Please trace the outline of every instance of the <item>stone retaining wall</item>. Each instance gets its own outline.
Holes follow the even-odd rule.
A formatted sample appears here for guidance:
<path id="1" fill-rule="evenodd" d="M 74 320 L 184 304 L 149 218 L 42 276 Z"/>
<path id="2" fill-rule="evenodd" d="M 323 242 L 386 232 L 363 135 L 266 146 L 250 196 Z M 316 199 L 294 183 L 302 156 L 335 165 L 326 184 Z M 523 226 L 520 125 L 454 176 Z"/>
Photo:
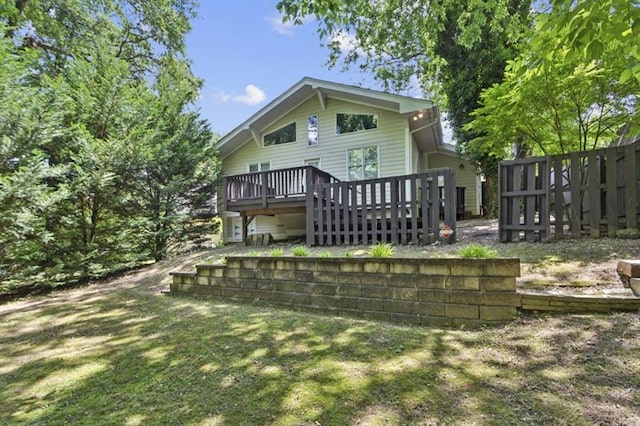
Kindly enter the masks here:
<path id="1" fill-rule="evenodd" d="M 174 272 L 170 289 L 172 294 L 190 294 L 261 303 L 319 312 L 417 324 L 446 325 L 497 323 L 509 321 L 515 317 L 518 309 L 532 311 L 580 312 L 636 311 L 640 309 L 640 298 L 534 294 L 516 292 L 516 278 L 520 273 L 519 259 L 419 259 L 323 258 L 286 258 L 228 257 L 226 265 L 196 265 L 196 273 Z"/>
<path id="2" fill-rule="evenodd" d="M 516 291 L 516 277 L 520 275 L 520 259 L 449 259 L 291 258 L 227 257 L 225 265 L 197 265 L 197 273 L 173 273 L 172 294 L 209 295 L 232 300 L 259 302 L 299 309 L 383 320 L 406 322 L 416 324 L 450 325 L 506 322 L 514 318 L 521 303 L 520 295 Z"/>

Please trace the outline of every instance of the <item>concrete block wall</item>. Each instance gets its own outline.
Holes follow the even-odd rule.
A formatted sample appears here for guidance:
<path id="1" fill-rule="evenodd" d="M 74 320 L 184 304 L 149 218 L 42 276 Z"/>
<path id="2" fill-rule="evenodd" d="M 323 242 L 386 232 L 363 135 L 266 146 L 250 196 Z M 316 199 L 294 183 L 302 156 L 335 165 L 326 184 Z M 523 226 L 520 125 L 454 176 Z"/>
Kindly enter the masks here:
<path id="1" fill-rule="evenodd" d="M 174 273 L 170 293 L 207 295 L 233 300 L 261 303 L 319 312 L 417 324 L 444 325 L 499 323 L 514 319 L 522 301 L 516 290 L 516 277 L 520 275 L 520 259 L 443 259 L 303 258 L 227 257 L 226 266 L 214 265 L 197 265 L 195 273 Z"/>

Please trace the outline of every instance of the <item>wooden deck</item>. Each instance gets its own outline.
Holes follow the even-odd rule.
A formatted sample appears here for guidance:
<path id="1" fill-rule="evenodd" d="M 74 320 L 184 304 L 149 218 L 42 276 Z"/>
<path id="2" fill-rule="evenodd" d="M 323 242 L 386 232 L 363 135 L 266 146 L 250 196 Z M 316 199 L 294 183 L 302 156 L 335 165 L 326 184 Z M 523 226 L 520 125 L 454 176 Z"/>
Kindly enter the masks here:
<path id="1" fill-rule="evenodd" d="M 273 215 L 287 213 L 304 213 L 306 217 L 306 236 L 308 245 L 330 245 L 357 244 L 381 241 L 397 244 L 428 243 L 438 237 L 440 220 L 455 229 L 456 215 L 456 193 L 451 170 L 446 169 L 425 173 L 358 181 L 344 182 L 323 171 L 311 166 L 269 171 L 224 177 L 225 210 L 239 212 L 244 221 L 243 238 L 246 242 L 246 225 L 255 215 Z"/>

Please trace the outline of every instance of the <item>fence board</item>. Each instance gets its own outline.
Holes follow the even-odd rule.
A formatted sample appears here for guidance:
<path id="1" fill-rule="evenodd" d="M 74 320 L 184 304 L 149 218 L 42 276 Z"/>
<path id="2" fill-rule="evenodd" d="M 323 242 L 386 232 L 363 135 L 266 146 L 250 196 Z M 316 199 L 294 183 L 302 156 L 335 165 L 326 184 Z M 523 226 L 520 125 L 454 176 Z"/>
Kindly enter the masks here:
<path id="1" fill-rule="evenodd" d="M 588 217 L 590 236 L 596 238 L 600 237 L 600 231 L 601 205 L 600 196 L 601 192 L 600 185 L 600 169 L 599 158 L 596 151 L 590 151 L 587 156 L 588 159 L 586 172 L 587 174 L 587 182 L 589 190 L 585 191 L 588 201 Z"/>
<path id="2" fill-rule="evenodd" d="M 554 192 L 553 196 L 554 208 L 554 220 L 555 218 L 554 231 L 557 238 L 562 238 L 564 231 L 564 215 L 565 211 L 564 192 L 563 188 L 564 184 L 563 173 L 563 163 L 562 158 L 556 157 L 552 159 L 554 174 Z"/>
<path id="3" fill-rule="evenodd" d="M 632 145 L 606 148 L 584 152 L 577 152 L 549 157 L 541 157 L 502 162 L 499 169 L 499 223 L 500 241 L 514 241 L 523 230 L 528 241 L 533 239 L 534 232 L 538 232 L 542 241 L 548 238 L 552 215 L 555 220 L 554 232 L 556 239 L 565 237 L 564 226 L 568 222 L 571 236 L 578 237 L 587 233 L 594 239 L 605 235 L 614 236 L 619 227 L 634 228 L 638 227 L 639 201 L 638 149 L 640 151 L 640 141 Z"/>
<path id="4" fill-rule="evenodd" d="M 636 167 L 637 163 L 636 157 L 637 153 L 635 145 L 630 145 L 625 147 L 624 154 L 624 177 L 626 208 L 625 207 L 626 225 L 627 228 L 638 228 L 638 222 L 637 218 L 638 212 L 638 207 L 637 176 L 637 171 Z"/>
<path id="5" fill-rule="evenodd" d="M 618 229 L 617 204 L 618 204 L 617 195 L 617 149 L 614 147 L 606 149 L 606 197 L 607 207 L 606 205 L 607 223 L 608 235 L 613 236 Z"/>

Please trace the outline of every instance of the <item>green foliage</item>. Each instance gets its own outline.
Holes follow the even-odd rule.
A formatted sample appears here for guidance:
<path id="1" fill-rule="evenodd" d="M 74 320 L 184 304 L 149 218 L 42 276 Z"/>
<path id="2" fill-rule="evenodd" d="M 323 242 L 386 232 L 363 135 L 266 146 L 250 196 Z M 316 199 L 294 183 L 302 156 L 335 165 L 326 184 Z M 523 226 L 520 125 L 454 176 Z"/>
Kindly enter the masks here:
<path id="1" fill-rule="evenodd" d="M 628 11 L 614 8 L 611 1 L 596 2 L 588 1 L 564 11 L 566 5 L 554 7 L 550 14 L 539 14 L 537 25 L 539 30 L 534 35 L 530 47 L 508 65 L 504 82 L 483 92 L 483 107 L 474 112 L 475 120 L 465 128 L 479 136 L 470 144 L 474 152 L 505 157 L 516 141 L 524 154 L 544 155 L 591 149 L 606 145 L 619 136 L 620 129 L 631 127 L 631 135 L 640 128 L 636 104 L 640 86 L 636 80 L 622 77 L 628 70 L 631 63 L 627 61 L 620 62 L 619 47 L 621 41 L 617 36 L 601 34 L 595 27 L 610 26 L 610 20 L 620 19 L 619 13 L 626 16 Z M 595 22 L 593 29 L 582 28 L 583 35 L 591 40 L 592 30 L 600 35 L 587 45 L 567 33 L 568 27 L 560 28 L 560 16 L 572 17 L 570 22 L 563 22 L 570 27 L 584 19 Z M 604 14 L 587 12 L 605 4 L 612 8 Z M 598 45 L 598 59 L 593 58 L 591 54 L 584 54 L 594 43 Z M 637 49 L 637 43 L 633 43 L 629 50 Z"/>
<path id="2" fill-rule="evenodd" d="M 319 257 L 325 258 L 329 258 L 333 256 L 332 255 L 331 252 L 327 251 L 323 251 L 319 253 Z"/>
<path id="3" fill-rule="evenodd" d="M 284 255 L 284 249 L 281 247 L 276 247 L 278 248 L 273 248 L 269 253 L 270 256 L 273 257 L 280 257 Z"/>
<path id="4" fill-rule="evenodd" d="M 387 243 L 382 243 L 378 242 L 373 246 L 368 249 L 367 254 L 372 257 L 381 258 L 385 258 L 392 257 L 394 253 L 394 248 L 391 244 Z"/>
<path id="5" fill-rule="evenodd" d="M 497 251 L 489 247 L 478 244 L 468 244 L 457 251 L 458 255 L 463 258 L 496 258 L 498 255 Z"/>
<path id="6" fill-rule="evenodd" d="M 640 229 L 632 228 L 627 228 L 625 229 L 621 229 L 617 230 L 615 234 L 616 238 L 625 239 L 640 239 Z"/>
<path id="7" fill-rule="evenodd" d="M 345 66 L 355 66 L 372 71 L 387 89 L 400 90 L 416 83 L 411 81 L 417 77 L 421 86 L 447 113 L 460 153 L 478 165 L 487 178 L 491 211 L 496 211 L 497 175 L 497 164 L 504 156 L 468 148 L 467 144 L 479 135 L 465 127 L 472 119 L 471 113 L 480 106 L 480 98 L 482 91 L 502 81 L 506 62 L 514 58 L 529 34 L 531 0 L 450 1 L 442 2 L 425 1 L 409 2 L 397 0 L 373 2 L 366 0 L 345 1 L 325 0 L 282 0 L 277 5 L 286 20 L 300 25 L 306 16 L 312 15 L 317 18 L 319 35 L 329 48 L 329 65 L 334 66 L 342 60 Z M 351 40 L 350 44 L 344 42 L 345 38 Z"/>
<path id="8" fill-rule="evenodd" d="M 300 257 L 305 257 L 309 256 L 309 251 L 307 247 L 303 246 L 296 246 L 292 248 L 292 252 L 293 256 Z"/>
<path id="9" fill-rule="evenodd" d="M 349 258 L 353 257 L 354 253 L 352 252 L 354 251 L 348 250 L 343 253 L 343 255 L 344 257 Z"/>
<path id="10" fill-rule="evenodd" d="M 154 0 L 148 2 L 63 0 L 52 6 L 39 2 L 4 2 L 0 23 L 0 177 L 0 292 L 57 285 L 104 276 L 152 259 L 161 259 L 201 232 L 202 225 L 194 226 L 193 218 L 212 208 L 213 190 L 219 171 L 212 134 L 207 123 L 192 108 L 201 84 L 191 73 L 184 52 L 184 39 L 195 4 L 188 0 L 168 3 Z"/>

